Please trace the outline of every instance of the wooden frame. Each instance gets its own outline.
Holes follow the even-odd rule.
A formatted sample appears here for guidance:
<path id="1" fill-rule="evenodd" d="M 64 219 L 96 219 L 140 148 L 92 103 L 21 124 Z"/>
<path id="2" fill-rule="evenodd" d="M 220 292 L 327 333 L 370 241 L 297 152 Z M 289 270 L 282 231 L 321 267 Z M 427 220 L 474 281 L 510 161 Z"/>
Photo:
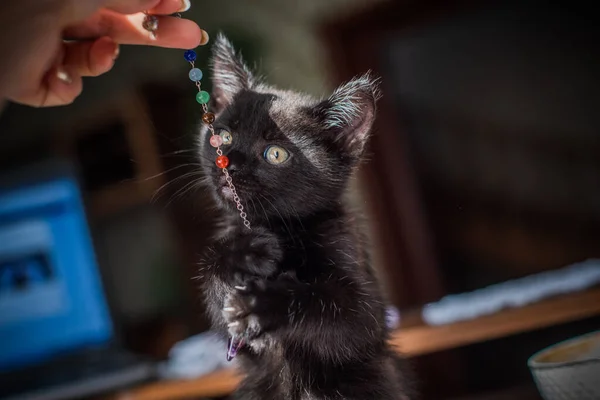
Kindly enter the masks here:
<path id="1" fill-rule="evenodd" d="M 385 82 L 383 82 L 384 97 L 380 103 L 380 107 L 371 144 L 372 159 L 362 170 L 362 181 L 369 196 L 372 218 L 380 235 L 379 239 L 385 271 L 393 286 L 390 291 L 391 300 L 400 307 L 414 306 L 438 299 L 445 294 L 441 277 L 438 270 L 438 262 L 426 217 L 422 208 L 413 172 L 405 134 L 400 127 L 400 122 L 390 99 L 385 97 Z M 370 70 L 381 76 L 376 43 L 388 33 L 419 24 L 453 11 L 458 7 L 456 2 L 427 1 L 414 3 L 398 2 L 386 2 L 340 21 L 336 21 L 325 26 L 322 35 L 329 51 L 333 77 L 338 83 Z"/>

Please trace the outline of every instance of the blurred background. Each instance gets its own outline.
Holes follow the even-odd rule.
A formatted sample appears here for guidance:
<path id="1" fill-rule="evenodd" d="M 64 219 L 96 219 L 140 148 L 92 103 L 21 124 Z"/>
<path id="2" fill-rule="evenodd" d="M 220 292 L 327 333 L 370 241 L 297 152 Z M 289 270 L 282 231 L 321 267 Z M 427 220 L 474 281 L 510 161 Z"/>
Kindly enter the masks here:
<path id="1" fill-rule="evenodd" d="M 246 57 L 273 84 L 323 96 L 345 80 L 371 69 L 382 77 L 384 94 L 368 160 L 352 186 L 352 200 L 368 214 L 375 264 L 390 302 L 400 311 L 400 324 L 392 340 L 413 361 L 423 399 L 541 399 L 526 361 L 536 352 L 550 345 L 600 328 L 600 289 L 597 285 L 600 230 L 600 112 L 600 59 L 597 15 L 580 4 L 555 2 L 318 0 L 193 0 L 187 15 L 213 36 L 223 30 Z M 189 376 L 160 380 L 156 375 L 156 362 L 170 359 L 172 345 L 209 329 L 195 278 L 197 258 L 213 229 L 209 198 L 202 191 L 192 190 L 194 176 L 193 141 L 201 114 L 187 76 L 188 66 L 179 50 L 124 47 L 114 69 L 104 76 L 86 80 L 83 95 L 71 106 L 40 110 L 10 104 L 0 116 L 0 333 L 2 398 L 123 398 L 134 399 L 225 398 L 238 381 L 230 372 Z M 489 297 L 473 298 L 450 309 L 439 308 L 436 315 L 423 311 L 447 295 L 471 292 L 504 282 L 511 299 L 521 298 L 510 309 L 495 310 Z M 558 274 L 551 296 L 524 296 L 535 287 L 509 283 L 526 276 L 535 284 L 550 270 Z M 198 66 L 206 71 L 210 45 L 198 50 Z M 484 305 L 465 318 L 458 309 L 475 304 Z M 562 273 L 572 265 L 570 283 Z M 26 389 L 35 394 L 18 397 Z"/>

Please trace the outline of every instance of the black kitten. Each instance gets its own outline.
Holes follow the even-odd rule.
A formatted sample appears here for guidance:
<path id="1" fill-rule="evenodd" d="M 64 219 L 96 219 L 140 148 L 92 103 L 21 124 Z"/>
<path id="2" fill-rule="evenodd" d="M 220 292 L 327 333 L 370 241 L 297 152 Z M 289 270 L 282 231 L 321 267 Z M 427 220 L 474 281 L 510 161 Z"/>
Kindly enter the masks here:
<path id="1" fill-rule="evenodd" d="M 314 400 L 353 400 L 408 399 L 404 376 L 392 351 L 387 344 L 388 332 L 385 321 L 385 307 L 352 213 L 348 212 L 342 201 L 350 177 L 360 161 L 373 122 L 378 91 L 376 81 L 368 75 L 357 78 L 337 89 L 328 99 L 320 101 L 298 93 L 274 89 L 256 79 L 224 36 L 219 36 L 214 47 L 213 62 L 215 129 L 224 140 L 223 151 L 230 161 L 229 171 L 252 225 L 251 232 L 242 225 L 223 175 L 214 163 L 215 149 L 209 145 L 209 132 L 204 127 L 200 136 L 200 148 L 204 169 L 210 177 L 215 197 L 228 216 L 219 231 L 218 239 L 204 261 L 204 287 L 207 303 L 215 326 L 237 337 L 243 337 L 245 345 L 238 355 L 246 378 L 234 397 L 246 400 L 283 399 Z"/>

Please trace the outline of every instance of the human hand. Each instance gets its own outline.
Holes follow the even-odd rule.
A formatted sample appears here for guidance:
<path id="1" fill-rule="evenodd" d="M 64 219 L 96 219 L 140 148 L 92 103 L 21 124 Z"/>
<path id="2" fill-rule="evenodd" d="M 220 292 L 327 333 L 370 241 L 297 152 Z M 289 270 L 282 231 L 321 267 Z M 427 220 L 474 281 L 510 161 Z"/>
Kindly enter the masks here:
<path id="1" fill-rule="evenodd" d="M 82 77 L 97 76 L 107 72 L 111 69 L 118 54 L 120 44 L 148 45 L 162 47 L 188 49 L 208 42 L 208 35 L 193 22 L 168 15 L 187 10 L 190 0 L 12 0 L 0 6 L 0 54 L 6 56 L 0 62 L 0 93 L 3 97 L 22 104 L 39 107 L 65 105 L 71 103 L 82 91 Z M 155 36 L 142 27 L 145 10 L 158 17 L 158 29 Z"/>

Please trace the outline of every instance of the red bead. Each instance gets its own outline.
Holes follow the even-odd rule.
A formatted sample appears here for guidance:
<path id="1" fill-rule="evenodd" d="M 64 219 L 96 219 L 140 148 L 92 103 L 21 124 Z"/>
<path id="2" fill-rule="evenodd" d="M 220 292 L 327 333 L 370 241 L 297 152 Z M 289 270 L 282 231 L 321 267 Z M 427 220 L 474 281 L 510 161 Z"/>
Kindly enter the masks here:
<path id="1" fill-rule="evenodd" d="M 221 169 L 227 168 L 227 167 L 229 164 L 229 158 L 223 155 L 222 156 L 218 156 L 216 160 L 216 165 Z"/>

